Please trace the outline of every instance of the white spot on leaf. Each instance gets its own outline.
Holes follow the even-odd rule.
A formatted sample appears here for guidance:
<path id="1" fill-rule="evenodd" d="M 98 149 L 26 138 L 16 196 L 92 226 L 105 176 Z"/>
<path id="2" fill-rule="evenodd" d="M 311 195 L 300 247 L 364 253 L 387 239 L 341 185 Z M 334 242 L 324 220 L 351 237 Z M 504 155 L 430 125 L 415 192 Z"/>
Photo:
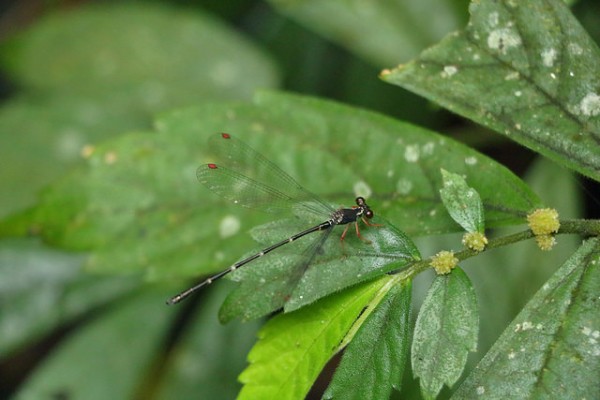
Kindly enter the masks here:
<path id="1" fill-rule="evenodd" d="M 458 68 L 457 67 L 452 65 L 447 65 L 449 66 L 445 66 L 441 75 L 444 78 L 450 77 L 454 75 L 458 72 Z"/>
<path id="2" fill-rule="evenodd" d="M 532 329 L 535 326 L 529 321 L 524 321 L 521 326 L 521 330 L 524 331 Z"/>
<path id="3" fill-rule="evenodd" d="M 435 147 L 435 143 L 433 142 L 427 142 L 427 143 L 423 145 L 421 150 L 423 155 L 432 155 L 434 151 Z"/>
<path id="4" fill-rule="evenodd" d="M 398 193 L 404 195 L 405 195 L 409 194 L 413 187 L 413 183 L 410 180 L 406 179 L 400 179 L 397 184 L 396 187 Z"/>
<path id="5" fill-rule="evenodd" d="M 499 20 L 499 16 L 498 12 L 493 12 L 489 14 L 489 22 L 490 26 L 494 27 L 498 25 Z"/>
<path id="6" fill-rule="evenodd" d="M 417 162 L 419 159 L 420 154 L 418 145 L 407 145 L 405 151 L 404 157 L 407 162 Z"/>
<path id="7" fill-rule="evenodd" d="M 551 67 L 553 66 L 557 56 L 557 52 L 554 48 L 550 48 L 543 51 L 541 54 L 543 65 L 547 67 Z"/>
<path id="8" fill-rule="evenodd" d="M 466 164 L 471 166 L 476 165 L 478 161 L 476 157 L 474 156 L 468 156 L 470 157 L 466 157 L 464 161 L 465 163 Z"/>
<path id="9" fill-rule="evenodd" d="M 237 217 L 230 215 L 226 215 L 221 221 L 219 225 L 219 234 L 221 238 L 226 238 L 235 235 L 240 230 L 241 224 Z"/>
<path id="10" fill-rule="evenodd" d="M 502 29 L 497 29 L 491 32 L 490 33 L 487 39 L 487 43 L 489 48 L 494 50 L 498 50 L 504 52 L 509 49 L 521 45 L 522 42 L 520 36 L 513 30 L 506 28 L 500 28 Z"/>
<path id="11" fill-rule="evenodd" d="M 595 116 L 600 114 L 600 96 L 595 93 L 589 93 L 581 100 L 580 107 L 581 113 L 586 116 Z"/>
<path id="12" fill-rule="evenodd" d="M 577 56 L 583 54 L 583 49 L 576 43 L 570 43 L 567 47 L 568 49 L 571 53 L 572 54 Z"/>

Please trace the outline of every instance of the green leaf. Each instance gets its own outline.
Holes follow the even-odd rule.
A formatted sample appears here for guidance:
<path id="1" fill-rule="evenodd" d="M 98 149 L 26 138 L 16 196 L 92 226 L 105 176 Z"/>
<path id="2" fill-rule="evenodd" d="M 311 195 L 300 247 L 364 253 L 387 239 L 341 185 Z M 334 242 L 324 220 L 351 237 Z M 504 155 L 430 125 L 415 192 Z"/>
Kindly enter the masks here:
<path id="1" fill-rule="evenodd" d="M 415 55 L 423 48 L 437 41 L 449 32 L 458 28 L 463 13 L 462 8 L 450 1 L 388 2 L 355 3 L 351 5 L 342 0 L 332 0 L 325 2 L 314 0 L 307 0 L 292 2 L 280 0 L 269 1 L 281 12 L 328 38 L 357 53 L 376 64 L 381 65 L 399 62 Z M 431 13 L 426 11 L 435 7 L 435 23 L 431 23 Z"/>
<path id="2" fill-rule="evenodd" d="M 450 387 L 459 379 L 466 364 L 468 353 L 476 350 L 479 320 L 476 296 L 470 281 L 465 273 L 458 266 L 450 274 L 437 276 L 432 284 L 420 310 L 416 323 L 414 337 L 412 345 L 412 366 L 414 375 L 420 378 L 421 390 L 425 398 L 435 398 L 445 384 Z"/>
<path id="3" fill-rule="evenodd" d="M 346 349 L 341 362 L 337 368 L 333 379 L 324 395 L 328 399 L 357 399 L 364 400 L 371 399 L 376 400 L 389 398 L 393 388 L 399 391 L 405 365 L 409 350 L 410 336 L 411 282 L 407 281 L 393 286 L 382 301 L 369 316 Z"/>
<path id="4" fill-rule="evenodd" d="M 74 11 L 51 14 L 16 38 L 17 42 L 11 46 L 5 60 L 10 68 L 10 73 L 25 86 L 71 94 L 94 96 L 100 93 L 112 93 L 115 98 L 125 96 L 138 107 L 156 111 L 200 101 L 204 98 L 215 99 L 237 99 L 250 97 L 257 87 L 273 87 L 276 81 L 274 66 L 254 45 L 215 19 L 199 11 L 179 10 L 154 4 L 126 3 L 80 7 Z M 250 73 L 253 79 L 247 79 Z"/>
<path id="5" fill-rule="evenodd" d="M 452 231 L 458 227 L 444 211 L 438 190 L 441 185 L 440 167 L 444 166 L 466 176 L 471 186 L 480 193 L 486 212 L 486 223 L 491 227 L 509 223 L 521 223 L 523 217 L 538 201 L 535 195 L 516 177 L 505 168 L 475 151 L 432 132 L 370 112 L 326 101 L 279 93 L 261 93 L 252 104 L 209 104 L 166 114 L 157 121 L 158 133 L 133 133 L 97 146 L 88 158 L 86 167 L 76 171 L 42 193 L 39 207 L 0 223 L 0 235 L 26 234 L 38 230 L 48 242 L 73 249 L 93 250 L 87 266 L 90 270 L 123 273 L 144 269 L 152 279 L 174 276 L 195 276 L 225 268 L 253 247 L 245 231 L 266 220 L 267 216 L 229 204 L 198 184 L 195 173 L 199 164 L 211 161 L 210 150 L 204 147 L 208 136 L 221 130 L 235 133 L 326 201 L 337 206 L 352 204 L 356 192 L 366 195 L 376 215 L 394 216 L 392 223 L 410 235 Z"/>
<path id="6" fill-rule="evenodd" d="M 146 290 L 114 307 L 71 335 L 48 356 L 29 378 L 15 398 L 20 399 L 37 399 L 58 397 L 94 399 L 117 399 L 134 398 L 145 372 L 151 367 L 156 350 L 162 343 L 161 339 L 169 323 L 173 322 L 173 310 L 165 306 L 157 306 L 167 293 Z"/>
<path id="7" fill-rule="evenodd" d="M 600 180 L 600 95 L 597 88 L 600 60 L 599 49 L 573 16 L 567 6 L 560 0 L 504 1 L 481 0 L 470 4 L 471 19 L 465 30 L 450 35 L 437 45 L 425 51 L 414 61 L 382 74 L 384 79 L 428 98 L 457 113 L 486 126 L 556 161 L 596 180 Z"/>
<path id="8" fill-rule="evenodd" d="M 472 373 L 463 383 L 455 394 L 456 399 L 471 398 L 483 395 L 490 399 L 504 399 L 508 397 L 517 399 L 544 398 L 548 397 L 569 399 L 596 398 L 600 397 L 600 387 L 597 382 L 600 369 L 600 321 L 598 317 L 598 294 L 600 290 L 600 241 L 596 238 L 585 242 L 579 249 L 542 287 L 508 327 Z"/>
<path id="9" fill-rule="evenodd" d="M 66 171 L 68 167 L 80 162 L 83 147 L 134 129 L 145 129 L 151 126 L 153 113 L 192 103 L 220 100 L 249 99 L 256 89 L 277 86 L 277 75 L 273 63 L 251 43 L 213 18 L 198 12 L 180 11 L 147 3 L 125 4 L 114 2 L 109 5 L 83 6 L 65 12 L 48 15 L 18 34 L 0 50 L 3 66 L 13 77 L 18 94 L 3 102 L 0 108 L 0 157 L 2 164 L 0 171 L 0 217 L 33 204 L 38 191 Z"/>
<path id="10" fill-rule="evenodd" d="M 0 358 L 63 324 L 83 315 L 129 293 L 139 285 L 139 280 L 132 277 L 96 277 L 80 274 L 84 256 L 69 254 L 46 247 L 33 239 L 11 239 L 0 241 L 0 316 Z"/>
<path id="11" fill-rule="evenodd" d="M 393 222 L 410 236 L 452 231 L 457 228 L 452 220 L 442 215 L 444 208 L 441 202 L 438 189 L 441 185 L 440 168 L 444 167 L 464 176 L 480 194 L 485 207 L 487 223 L 495 226 L 519 222 L 531 207 L 540 203 L 536 195 L 511 173 L 502 166 L 459 143 L 430 131 L 364 110 L 321 101 L 310 97 L 296 97 L 294 101 L 284 101 L 278 94 L 264 93 L 256 97 L 257 104 L 274 112 L 290 115 L 302 114 L 304 118 L 293 122 L 300 124 L 301 132 L 310 132 L 305 141 L 323 140 L 322 144 L 314 147 L 328 151 L 325 163 L 331 168 L 313 167 L 311 178 L 336 176 L 335 180 L 329 179 L 317 184 L 332 191 L 344 169 L 351 168 L 354 190 L 367 189 L 369 199 L 389 199 L 376 205 L 375 214 L 380 215 L 394 215 Z M 342 165 L 334 163 L 331 158 L 341 161 Z"/>
<path id="12" fill-rule="evenodd" d="M 576 235 L 558 235 L 557 244 L 550 252 L 541 252 L 533 239 L 483 253 L 478 256 L 461 262 L 462 267 L 469 270 L 469 275 L 477 292 L 480 311 L 480 331 L 477 357 L 470 357 L 469 361 L 480 361 L 503 331 L 537 291 L 550 277 L 561 263 L 568 259 L 580 246 L 582 240 Z M 538 157 L 530 166 L 525 177 L 526 181 L 544 200 L 547 205 L 557 209 L 561 218 L 581 218 L 581 188 L 573 172 L 543 157 Z M 507 228 L 493 232 L 498 237 L 515 232 Z M 418 243 L 424 254 L 429 252 L 422 248 L 422 244 Z M 438 243 L 434 249 L 444 247 Z M 447 243 L 450 247 L 456 243 Z"/>
<path id="13" fill-rule="evenodd" d="M 217 285 L 204 294 L 196 309 L 189 316 L 181 330 L 182 335 L 170 353 L 160 377 L 160 389 L 153 391 L 157 399 L 190 399 L 199 397 L 209 399 L 233 399 L 242 387 L 235 378 L 246 366 L 246 355 L 254 343 L 261 321 L 255 321 L 248 323 L 232 323 L 225 326 L 219 324 L 216 315 L 219 307 L 229 289 L 229 285 Z M 155 307 L 162 307 L 162 304 L 154 304 Z M 170 308 L 171 312 L 176 312 L 175 308 Z"/>
<path id="14" fill-rule="evenodd" d="M 452 218 L 464 229 L 468 232 L 478 232 L 483 233 L 485 228 L 484 223 L 483 205 L 480 197 L 476 190 L 468 186 L 465 180 L 462 176 L 452 173 L 442 169 L 441 171 L 443 179 L 443 187 L 440 191 L 442 201 Z"/>
<path id="15" fill-rule="evenodd" d="M 242 283 L 227 298 L 220 311 L 220 318 L 224 323 L 236 317 L 246 320 L 266 315 L 282 307 L 285 312 L 290 312 L 328 295 L 360 282 L 372 279 L 383 274 L 406 266 L 420 259 L 420 254 L 415 246 L 405 234 L 387 222 L 374 220 L 383 226 L 363 227 L 360 235 L 371 244 L 366 243 L 354 234 L 348 234 L 342 243 L 339 238 L 345 227 L 339 226 L 330 231 L 321 232 L 292 242 L 272 253 L 266 254 L 247 268 L 240 269 L 232 274 L 232 279 Z M 308 221 L 304 218 L 299 221 L 283 220 L 277 221 L 253 229 L 253 236 L 266 246 L 288 237 L 309 225 L 323 221 Z M 322 246 L 306 266 L 306 253 L 312 253 L 314 246 Z M 329 236 L 324 243 L 320 244 L 323 235 Z"/>
<path id="16" fill-rule="evenodd" d="M 390 278 L 385 277 L 377 281 L 356 286 L 335 296 L 329 297 L 310 306 L 289 314 L 280 314 L 269 321 L 261 330 L 259 334 L 260 339 L 248 356 L 249 366 L 239 377 L 244 386 L 237 399 L 300 399 L 305 397 L 324 366 L 337 349 L 339 344 L 365 306 L 373 296 Z"/>

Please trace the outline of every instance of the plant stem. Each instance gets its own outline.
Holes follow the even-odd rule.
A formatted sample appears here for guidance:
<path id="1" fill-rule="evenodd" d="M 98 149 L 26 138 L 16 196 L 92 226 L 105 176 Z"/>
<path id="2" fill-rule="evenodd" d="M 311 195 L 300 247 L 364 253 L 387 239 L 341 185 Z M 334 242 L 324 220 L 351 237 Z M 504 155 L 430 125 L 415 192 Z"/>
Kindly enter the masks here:
<path id="1" fill-rule="evenodd" d="M 600 236 L 600 220 L 573 219 L 571 220 L 566 220 L 560 221 L 561 225 L 558 234 L 578 234 L 584 237 L 595 236 Z"/>
<path id="2" fill-rule="evenodd" d="M 557 234 L 578 234 L 584 237 L 596 236 L 600 236 L 600 220 L 572 219 L 574 220 L 565 220 L 561 221 L 561 225 Z M 486 246 L 485 251 L 526 240 L 535 237 L 530 229 L 520 232 L 496 238 L 490 240 Z M 394 275 L 394 281 L 401 281 L 405 279 L 410 279 L 426 269 L 431 268 L 429 258 L 416 262 L 405 269 Z M 461 261 L 467 259 L 481 253 L 470 249 L 466 249 L 453 254 Z"/>

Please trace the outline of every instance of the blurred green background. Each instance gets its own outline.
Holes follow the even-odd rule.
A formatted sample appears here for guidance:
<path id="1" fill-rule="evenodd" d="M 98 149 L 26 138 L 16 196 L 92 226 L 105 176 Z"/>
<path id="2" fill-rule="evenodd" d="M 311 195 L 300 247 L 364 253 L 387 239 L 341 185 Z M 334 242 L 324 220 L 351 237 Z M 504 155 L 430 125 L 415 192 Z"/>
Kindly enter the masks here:
<path id="1" fill-rule="evenodd" d="M 508 140 L 449 113 L 423 99 L 378 79 L 379 71 L 407 61 L 468 21 L 468 1 L 283 1 L 26 1 L 2 2 L 0 14 L 0 218 L 34 205 L 39 191 L 79 165 L 89 146 L 126 133 L 151 130 L 156 114 L 191 105 L 222 101 L 249 101 L 256 89 L 277 89 L 327 98 L 373 110 L 449 135 L 494 158 L 527 180 L 547 204 L 557 207 L 565 217 L 599 217 L 594 184 L 583 181 Z M 228 286 L 226 282 L 176 311 L 146 306 L 173 293 L 173 287 L 158 282 L 140 289 L 138 277 L 92 276 L 80 271 L 85 254 L 67 253 L 43 244 L 34 237 L 0 240 L 0 397 L 41 398 L 232 398 L 238 389 L 235 379 L 254 340 L 257 323 L 217 325 L 217 308 Z M 501 332 L 503 328 L 553 270 L 538 271 L 538 275 L 522 281 L 523 269 L 471 268 L 465 264 L 479 295 L 482 311 L 480 351 L 471 358 L 475 363 Z M 572 11 L 597 43 L 600 38 L 600 2 L 586 0 L 573 2 Z M 527 260 L 535 246 L 527 242 L 511 253 L 494 252 L 477 259 L 477 264 L 513 265 L 517 256 Z M 445 237 L 418 242 L 425 257 L 443 246 Z M 565 239 L 551 258 L 563 261 L 578 242 Z M 427 273 L 417 279 L 415 302 L 418 306 L 431 278 Z M 407 373 L 405 390 L 418 396 L 418 390 Z M 500 275 L 511 288 L 496 288 Z"/>

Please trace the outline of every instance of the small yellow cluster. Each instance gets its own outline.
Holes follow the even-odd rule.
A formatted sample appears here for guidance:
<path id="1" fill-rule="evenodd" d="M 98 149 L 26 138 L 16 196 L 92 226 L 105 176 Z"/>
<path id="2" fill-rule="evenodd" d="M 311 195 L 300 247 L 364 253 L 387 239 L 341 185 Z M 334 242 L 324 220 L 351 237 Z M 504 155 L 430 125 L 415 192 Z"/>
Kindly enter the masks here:
<path id="1" fill-rule="evenodd" d="M 552 249 L 552 247 L 556 244 L 556 240 L 554 236 L 552 235 L 539 235 L 541 236 L 536 236 L 536 244 L 537 242 L 539 248 L 544 251 L 548 251 Z"/>
<path id="2" fill-rule="evenodd" d="M 541 250 L 549 250 L 557 243 L 553 235 L 553 234 L 559 231 L 560 225 L 558 217 L 558 212 L 554 209 L 547 208 L 543 209 L 537 209 L 526 217 L 530 228 L 536 237 L 536 241 Z"/>
<path id="3" fill-rule="evenodd" d="M 432 257 L 430 264 L 435 270 L 438 275 L 448 274 L 453 269 L 457 266 L 459 260 L 455 257 L 453 251 L 441 251 Z"/>
<path id="4" fill-rule="evenodd" d="M 479 252 L 483 251 L 485 247 L 488 243 L 488 239 L 483 233 L 477 232 L 468 232 L 464 234 L 462 240 L 462 244 L 468 248 L 475 251 Z"/>

